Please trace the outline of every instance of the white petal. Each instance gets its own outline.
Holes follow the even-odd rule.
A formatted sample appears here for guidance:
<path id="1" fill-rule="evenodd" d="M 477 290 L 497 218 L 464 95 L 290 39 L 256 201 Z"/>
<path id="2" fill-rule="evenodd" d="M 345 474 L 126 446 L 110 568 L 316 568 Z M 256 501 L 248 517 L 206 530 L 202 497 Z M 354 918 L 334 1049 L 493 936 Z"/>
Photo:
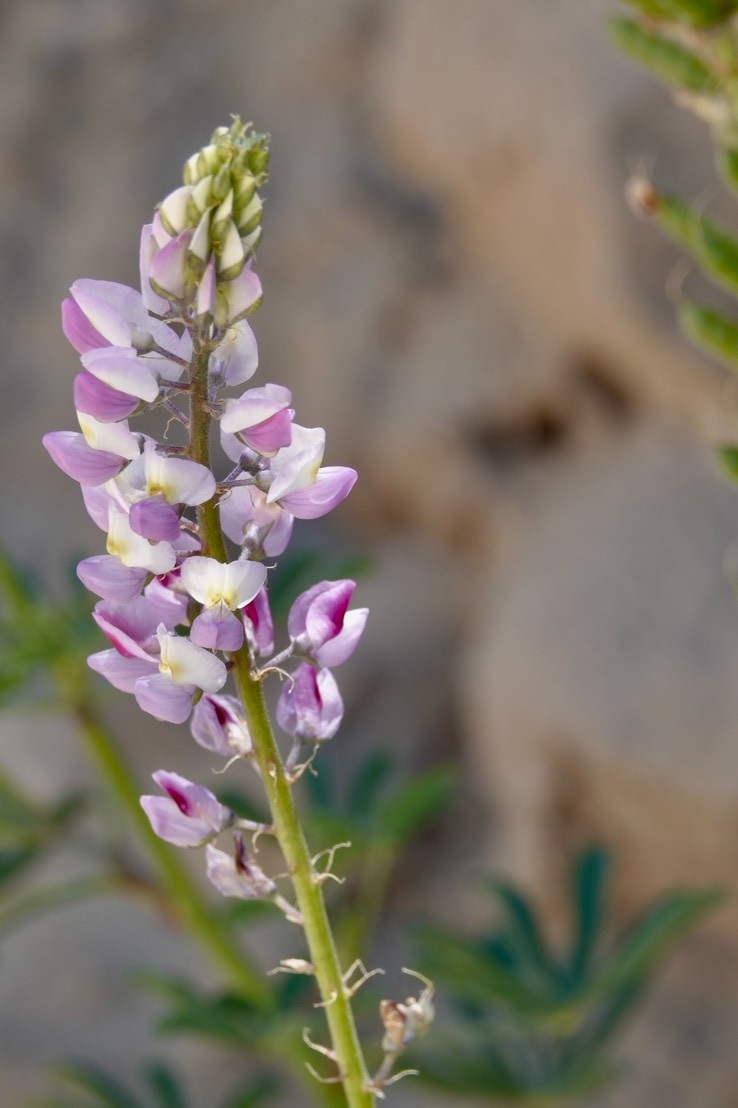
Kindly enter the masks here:
<path id="1" fill-rule="evenodd" d="M 207 650 L 193 644 L 186 638 L 168 633 L 162 623 L 157 632 L 161 649 L 160 664 L 160 671 L 169 675 L 176 685 L 194 685 L 208 693 L 215 693 L 223 687 L 227 678 L 227 671 L 223 662 Z"/>

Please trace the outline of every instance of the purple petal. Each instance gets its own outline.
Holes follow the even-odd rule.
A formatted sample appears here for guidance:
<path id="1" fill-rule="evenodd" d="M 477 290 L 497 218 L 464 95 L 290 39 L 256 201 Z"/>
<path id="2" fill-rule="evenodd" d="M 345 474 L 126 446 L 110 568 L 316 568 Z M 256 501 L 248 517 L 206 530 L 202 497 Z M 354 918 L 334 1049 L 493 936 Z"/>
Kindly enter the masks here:
<path id="1" fill-rule="evenodd" d="M 155 637 L 158 613 L 149 605 L 145 598 L 141 596 L 127 603 L 118 604 L 103 600 L 98 603 L 92 613 L 92 617 L 100 629 L 119 653 L 125 657 L 148 660 L 155 649 L 157 641 Z"/>
<path id="2" fill-rule="evenodd" d="M 171 797 L 160 797 L 145 795 L 140 798 L 140 802 L 151 824 L 154 833 L 160 838 L 176 846 L 187 848 L 195 848 L 203 845 L 213 837 L 214 833 L 208 822 L 185 815 Z"/>
<path id="3" fill-rule="evenodd" d="M 124 465 L 124 459 L 117 455 L 89 447 L 81 433 L 63 431 L 46 433 L 42 439 L 42 443 L 57 466 L 66 474 L 81 484 L 93 486 L 101 485 L 116 475 Z"/>
<path id="4" fill-rule="evenodd" d="M 280 498 L 280 503 L 285 507 L 298 519 L 313 519 L 321 517 L 329 512 L 347 496 L 355 484 L 358 475 L 355 470 L 347 467 L 323 467 L 319 471 L 315 480 L 308 488 L 289 493 Z"/>
<path id="5" fill-rule="evenodd" d="M 213 830 L 221 831 L 230 818 L 230 810 L 222 805 L 211 791 L 203 786 L 198 785 L 172 771 L 158 770 L 152 774 L 152 780 L 175 802 L 182 813 L 191 817 L 206 820 Z"/>
<path id="6" fill-rule="evenodd" d="M 133 531 L 151 541 L 161 541 L 174 542 L 179 538 L 180 530 L 180 522 L 178 512 L 167 503 L 163 496 L 156 495 L 137 502 L 131 506 L 129 514 L 129 522 Z"/>
<path id="7" fill-rule="evenodd" d="M 347 612 L 340 632 L 321 647 L 314 650 L 313 655 L 317 663 L 323 667 L 334 667 L 343 663 L 354 653 L 363 632 L 369 613 L 367 607 Z"/>
<path id="8" fill-rule="evenodd" d="M 141 678 L 153 673 L 156 669 L 156 661 L 152 657 L 146 660 L 135 658 L 126 658 L 113 649 L 102 651 L 88 657 L 87 662 L 90 668 L 102 676 L 114 687 L 122 692 L 133 693 L 137 681 Z"/>
<path id="9" fill-rule="evenodd" d="M 139 399 L 111 388 L 87 372 L 81 372 L 75 377 L 73 392 L 75 410 L 91 415 L 100 422 L 115 422 L 126 418 L 139 408 Z"/>
<path id="10" fill-rule="evenodd" d="M 297 738 L 309 742 L 320 742 L 332 738 L 338 729 L 343 715 L 343 704 L 336 682 L 329 670 L 323 669 L 316 672 L 308 663 L 302 663 L 293 675 L 293 681 L 284 685 L 277 702 L 276 715 L 279 725 L 283 730 Z"/>
<path id="11" fill-rule="evenodd" d="M 225 757 L 231 757 L 234 753 L 247 754 L 251 752 L 252 744 L 239 702 L 233 696 L 203 695 L 194 708 L 191 723 L 191 733 L 196 742 L 204 748 Z"/>
<path id="12" fill-rule="evenodd" d="M 116 603 L 123 603 L 139 596 L 144 582 L 148 575 L 146 570 L 125 566 L 113 555 L 98 555 L 83 560 L 77 567 L 77 576 L 87 589 L 106 600 Z"/>
<path id="13" fill-rule="evenodd" d="M 288 617 L 288 632 L 293 641 L 304 635 L 308 636 L 311 646 L 319 647 L 340 632 L 347 609 L 356 586 L 354 581 L 347 579 L 336 581 L 324 581 L 313 586 L 298 597 L 293 604 Z"/>
<path id="14" fill-rule="evenodd" d="M 231 652 L 240 649 L 244 639 L 244 628 L 240 619 L 231 612 L 222 601 L 214 607 L 205 609 L 193 622 L 190 635 L 190 639 L 195 645 L 214 650 L 219 650 Z"/>
<path id="15" fill-rule="evenodd" d="M 266 587 L 263 587 L 257 595 L 242 611 L 246 631 L 253 649 L 262 657 L 267 656 L 274 651 L 274 627 Z"/>
<path id="16" fill-rule="evenodd" d="M 80 354 L 109 345 L 108 341 L 93 327 L 82 310 L 72 298 L 65 298 L 61 304 L 62 329 L 65 336 L 76 351 Z"/>
<path id="17" fill-rule="evenodd" d="M 192 701 L 196 690 L 194 685 L 176 685 L 166 673 L 156 673 L 138 679 L 133 690 L 137 702 L 142 710 L 162 721 L 178 724 L 183 723 L 188 719 L 192 708 Z"/>

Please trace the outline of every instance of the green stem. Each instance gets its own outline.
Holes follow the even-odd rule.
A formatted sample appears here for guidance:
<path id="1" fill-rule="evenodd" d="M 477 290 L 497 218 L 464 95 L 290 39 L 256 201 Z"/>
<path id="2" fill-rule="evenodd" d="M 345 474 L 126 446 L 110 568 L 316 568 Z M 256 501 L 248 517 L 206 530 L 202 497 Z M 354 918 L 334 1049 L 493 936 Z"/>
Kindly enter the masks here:
<path id="1" fill-rule="evenodd" d="M 290 787 L 268 717 L 261 683 L 252 677 L 248 647 L 244 646 L 232 656 L 235 676 L 255 754 L 262 776 L 278 841 L 286 861 L 301 915 L 310 955 L 331 1035 L 332 1047 L 349 1108 L 372 1108 L 376 1100 L 368 1087 L 368 1076 L 350 1002 L 344 986 L 343 975 L 326 910 L 320 883 L 316 875 L 295 807 Z M 200 349 L 196 343 L 191 372 L 192 400 L 190 420 L 191 457 L 209 467 L 209 434 L 211 417 L 207 407 L 207 349 Z M 215 498 L 197 509 L 204 552 L 220 561 L 228 561 Z"/>

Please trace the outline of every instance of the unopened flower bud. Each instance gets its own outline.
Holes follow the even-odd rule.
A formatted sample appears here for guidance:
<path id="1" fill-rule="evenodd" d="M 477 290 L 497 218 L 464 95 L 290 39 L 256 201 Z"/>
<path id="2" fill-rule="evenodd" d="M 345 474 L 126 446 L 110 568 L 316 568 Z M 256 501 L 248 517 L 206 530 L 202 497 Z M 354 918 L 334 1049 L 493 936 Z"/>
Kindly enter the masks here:
<path id="1" fill-rule="evenodd" d="M 418 998 L 407 998 L 404 1003 L 387 1000 L 380 1001 L 380 1017 L 385 1029 L 382 1045 L 385 1054 L 398 1054 L 414 1040 L 422 1036 L 429 1028 L 435 1018 L 434 995 L 434 985 L 424 977 L 420 979 L 426 982 L 426 986 Z"/>

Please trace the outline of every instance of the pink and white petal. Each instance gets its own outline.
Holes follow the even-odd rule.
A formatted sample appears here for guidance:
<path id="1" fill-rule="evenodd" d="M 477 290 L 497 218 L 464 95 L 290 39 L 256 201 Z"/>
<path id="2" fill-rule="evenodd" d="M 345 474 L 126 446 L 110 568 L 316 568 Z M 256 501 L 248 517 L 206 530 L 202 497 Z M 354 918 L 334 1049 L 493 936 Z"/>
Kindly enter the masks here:
<path id="1" fill-rule="evenodd" d="M 113 646 L 125 657 L 133 657 L 145 660 L 149 659 L 157 649 L 158 641 L 156 634 L 158 613 L 151 607 L 145 597 L 139 596 L 126 603 L 112 603 L 105 600 L 99 601 L 92 613 L 92 617 Z"/>
<path id="2" fill-rule="evenodd" d="M 322 461 L 325 445 L 325 431 L 321 428 L 305 428 L 293 423 L 291 445 L 280 451 L 270 464 L 273 478 L 267 497 L 270 503 L 281 499 L 288 493 L 308 487 L 315 481 Z"/>
<path id="3" fill-rule="evenodd" d="M 242 622 L 222 601 L 221 602 L 213 607 L 204 609 L 194 620 L 190 633 L 190 641 L 199 646 L 213 650 L 231 652 L 239 650 L 243 643 L 245 634 Z"/>
<path id="4" fill-rule="evenodd" d="M 185 638 L 167 633 L 162 625 L 158 632 L 161 653 L 160 662 L 160 670 L 169 674 L 175 683 L 185 685 L 193 685 L 208 693 L 218 692 L 226 682 L 228 672 L 223 662 L 207 650 L 199 647 Z"/>
<path id="5" fill-rule="evenodd" d="M 126 693 L 133 693 L 137 681 L 141 678 L 156 672 L 156 661 L 151 658 L 147 661 L 137 658 L 126 658 L 113 648 L 88 656 L 87 663 L 89 667 L 107 680 L 114 688 Z"/>
<path id="6" fill-rule="evenodd" d="M 342 664 L 354 653 L 363 632 L 369 613 L 369 608 L 353 609 L 346 613 L 341 631 L 322 646 L 313 651 L 313 656 L 320 666 L 330 668 Z"/>
<path id="7" fill-rule="evenodd" d="M 198 505 L 212 498 L 216 490 L 216 481 L 211 471 L 205 465 L 186 459 L 166 457 L 152 449 L 145 451 L 145 466 L 148 491 L 162 493 L 170 504 Z"/>
<path id="8" fill-rule="evenodd" d="M 152 288 L 162 296 L 177 301 L 184 299 L 188 268 L 188 251 L 193 232 L 187 230 L 178 235 L 156 253 L 150 265 L 149 278 Z"/>
<path id="9" fill-rule="evenodd" d="M 257 425 L 270 418 L 289 406 L 292 398 L 290 390 L 283 386 L 269 384 L 261 387 L 248 390 L 239 398 L 227 400 L 221 420 L 223 430 L 230 433 L 238 432 Z"/>
<path id="10" fill-rule="evenodd" d="M 224 305 L 226 321 L 232 324 L 239 322 L 259 304 L 263 296 L 262 286 L 259 278 L 247 262 L 237 277 L 232 280 L 226 282 L 221 286 L 224 299 Z"/>
<path id="11" fill-rule="evenodd" d="M 42 443 L 54 462 L 65 474 L 83 485 L 92 486 L 102 485 L 116 475 L 124 465 L 125 460 L 117 454 L 90 447 L 81 433 L 61 431 L 48 433 L 42 437 Z"/>
<path id="12" fill-rule="evenodd" d="M 221 425 L 220 432 L 220 439 L 222 448 L 227 457 L 235 463 L 239 463 L 242 455 L 246 448 L 244 443 L 234 434 L 229 434 L 224 432 Z"/>
<path id="13" fill-rule="evenodd" d="M 239 609 L 252 601 L 265 585 L 267 574 L 266 567 L 261 563 L 253 561 L 241 560 L 229 563 L 225 567 L 225 575 L 226 589 L 228 594 L 227 601 L 232 608 Z"/>
<path id="14" fill-rule="evenodd" d="M 280 503 L 299 519 L 315 519 L 323 516 L 332 510 L 349 494 L 357 479 L 356 471 L 348 467 L 323 467 L 319 471 L 315 480 L 310 487 L 290 492 L 280 498 Z"/>
<path id="15" fill-rule="evenodd" d="M 116 603 L 123 603 L 140 595 L 145 580 L 148 575 L 147 570 L 124 566 L 116 557 L 109 555 L 96 555 L 83 560 L 78 565 L 76 571 L 78 578 L 88 590 L 108 601 Z"/>
<path id="16" fill-rule="evenodd" d="M 65 336 L 75 350 L 80 354 L 109 345 L 108 340 L 95 329 L 74 299 L 65 297 L 61 306 L 62 330 Z"/>
<path id="17" fill-rule="evenodd" d="M 112 499 L 109 490 L 110 484 L 106 483 L 98 486 L 80 486 L 84 505 L 90 517 L 99 528 L 107 533 L 109 525 L 109 512 Z"/>
<path id="18" fill-rule="evenodd" d="M 258 347 L 256 337 L 249 323 L 245 319 L 229 328 L 225 342 L 221 348 L 225 359 L 225 367 L 223 371 L 225 384 L 229 386 L 236 386 L 244 383 L 252 377 L 258 368 Z"/>
<path id="19" fill-rule="evenodd" d="M 131 342 L 133 321 L 132 314 L 136 315 L 140 322 L 142 312 L 132 309 L 132 297 L 138 298 L 145 314 L 140 296 L 135 291 L 117 283 L 91 280 L 86 279 L 75 282 L 70 289 L 73 298 L 92 326 L 110 344 L 117 346 L 129 346 Z"/>
<path id="20" fill-rule="evenodd" d="M 131 432 L 126 421 L 113 424 L 100 422 L 90 415 L 78 412 L 77 416 L 79 425 L 86 442 L 92 449 L 107 451 L 129 460 L 138 457 L 141 449 L 138 437 Z"/>
<path id="21" fill-rule="evenodd" d="M 291 440 L 292 421 L 295 413 L 292 409 L 284 409 L 259 424 L 250 427 L 241 432 L 241 436 L 246 445 L 260 454 L 267 456 L 273 456 L 279 449 L 290 446 Z"/>
<path id="22" fill-rule="evenodd" d="M 139 707 L 159 720 L 176 724 L 184 723 L 191 713 L 193 698 L 196 690 L 194 686 L 177 684 L 166 673 L 155 673 L 139 678 L 135 683 L 133 691 Z"/>
<path id="23" fill-rule="evenodd" d="M 159 394 L 159 385 L 153 374 L 153 363 L 149 366 L 147 358 L 141 357 L 130 347 L 109 346 L 102 349 L 91 351 L 83 355 L 81 359 L 83 366 L 98 379 L 113 388 L 150 403 L 154 402 Z"/>
<path id="24" fill-rule="evenodd" d="M 124 565 L 145 569 L 157 575 L 167 573 L 173 569 L 176 563 L 176 554 L 171 544 L 164 542 L 152 543 L 135 533 L 130 526 L 127 514 L 111 503 L 109 509 L 107 552 L 118 557 Z"/>

